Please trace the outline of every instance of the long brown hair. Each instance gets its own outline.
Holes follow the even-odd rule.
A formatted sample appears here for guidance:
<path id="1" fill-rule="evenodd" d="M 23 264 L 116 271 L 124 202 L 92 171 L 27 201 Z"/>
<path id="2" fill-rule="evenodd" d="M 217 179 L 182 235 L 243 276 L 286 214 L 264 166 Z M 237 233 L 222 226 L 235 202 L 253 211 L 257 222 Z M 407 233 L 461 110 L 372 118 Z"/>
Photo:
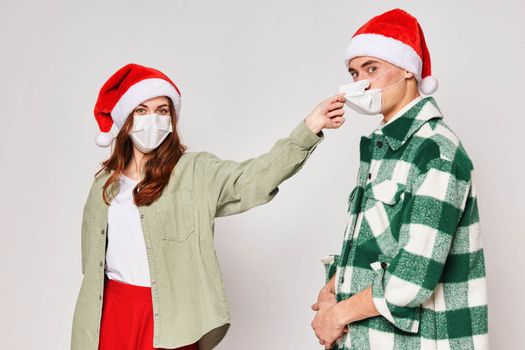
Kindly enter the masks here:
<path id="1" fill-rule="evenodd" d="M 180 139 L 176 126 L 176 113 L 172 101 L 168 97 L 169 108 L 172 121 L 173 130 L 157 148 L 147 154 L 144 166 L 144 177 L 142 181 L 138 183 L 133 191 L 134 201 L 137 206 L 149 205 L 157 199 L 161 194 L 164 188 L 168 183 L 173 169 L 186 150 L 186 146 L 182 145 Z M 103 193 L 103 200 L 108 206 L 110 203 L 110 195 L 108 194 L 113 185 L 119 181 L 122 173 L 132 159 L 133 149 L 132 141 L 129 134 L 133 124 L 133 112 L 131 112 L 117 136 L 115 142 L 114 148 L 109 159 L 101 163 L 102 167 L 97 174 L 104 170 L 114 170 L 114 173 L 109 177 L 104 186 Z"/>

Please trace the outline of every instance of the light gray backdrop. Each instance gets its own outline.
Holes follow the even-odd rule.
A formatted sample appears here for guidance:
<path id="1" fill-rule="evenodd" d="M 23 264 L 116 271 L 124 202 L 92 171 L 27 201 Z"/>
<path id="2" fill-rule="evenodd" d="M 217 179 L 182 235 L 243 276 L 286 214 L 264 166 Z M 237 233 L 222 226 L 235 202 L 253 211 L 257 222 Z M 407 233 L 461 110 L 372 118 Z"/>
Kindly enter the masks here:
<path id="1" fill-rule="evenodd" d="M 349 81 L 343 62 L 345 47 L 352 33 L 369 18 L 398 5 L 420 18 L 432 56 L 433 74 L 441 83 L 435 96 L 449 124 L 461 138 L 477 168 L 477 180 L 489 283 L 491 344 L 494 349 L 519 349 L 525 344 L 523 251 L 525 247 L 523 164 L 524 22 L 524 1 L 290 1 L 276 0 L 254 1 L 30 1 L 1 0 L 0 7 L 1 78 L 0 171 L 1 196 L 0 209 L 0 349 L 68 349 L 72 315 L 80 281 L 80 228 L 82 208 L 95 171 L 109 150 L 96 148 L 93 140 L 98 130 L 92 112 L 100 86 L 117 69 L 130 61 L 155 67 L 172 77 L 184 93 L 181 124 L 183 140 L 192 151 L 208 150 L 226 159 L 243 160 L 267 151 L 276 139 L 286 135 L 319 101 L 337 92 L 338 85 Z M 310 327 L 311 307 L 324 278 L 319 258 L 330 253 L 338 253 L 346 221 L 346 198 L 356 179 L 359 137 L 378 125 L 379 119 L 348 115 L 344 127 L 328 134 L 300 174 L 284 183 L 275 201 L 244 214 L 216 221 L 216 246 L 223 270 L 233 319 L 232 330 L 218 349 L 320 349 Z"/>

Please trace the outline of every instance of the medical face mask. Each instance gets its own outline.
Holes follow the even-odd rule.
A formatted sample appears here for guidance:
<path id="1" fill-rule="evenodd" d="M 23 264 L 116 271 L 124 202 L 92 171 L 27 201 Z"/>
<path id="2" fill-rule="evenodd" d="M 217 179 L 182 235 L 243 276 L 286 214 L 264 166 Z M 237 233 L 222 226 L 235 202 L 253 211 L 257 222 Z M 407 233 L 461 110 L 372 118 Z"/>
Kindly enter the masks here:
<path id="1" fill-rule="evenodd" d="M 382 77 L 394 67 L 392 67 L 381 75 L 371 80 L 362 80 L 344 85 L 340 86 L 338 90 L 342 93 L 345 93 L 346 103 L 348 107 L 361 114 L 368 115 L 376 115 L 381 113 L 381 93 L 406 79 L 403 78 L 387 87 L 380 89 L 374 89 L 364 90 L 369 87 L 372 82 Z"/>
<path id="2" fill-rule="evenodd" d="M 144 153 L 148 153 L 157 148 L 172 130 L 171 116 L 163 116 L 156 114 L 150 114 L 148 115 L 134 116 L 132 129 L 130 132 L 131 139 L 137 148 Z"/>

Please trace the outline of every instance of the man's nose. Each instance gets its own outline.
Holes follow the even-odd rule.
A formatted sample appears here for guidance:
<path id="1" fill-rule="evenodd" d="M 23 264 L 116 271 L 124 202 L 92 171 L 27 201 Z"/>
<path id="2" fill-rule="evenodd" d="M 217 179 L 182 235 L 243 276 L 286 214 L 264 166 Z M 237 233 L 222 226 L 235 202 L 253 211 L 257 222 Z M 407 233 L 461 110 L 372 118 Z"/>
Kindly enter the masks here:
<path id="1" fill-rule="evenodd" d="M 360 77 L 356 80 L 354 81 L 357 82 L 364 80 L 369 80 L 369 78 L 365 76 L 361 76 L 363 77 Z M 372 84 L 369 84 L 369 86 L 365 88 L 365 91 L 370 89 L 370 85 Z"/>

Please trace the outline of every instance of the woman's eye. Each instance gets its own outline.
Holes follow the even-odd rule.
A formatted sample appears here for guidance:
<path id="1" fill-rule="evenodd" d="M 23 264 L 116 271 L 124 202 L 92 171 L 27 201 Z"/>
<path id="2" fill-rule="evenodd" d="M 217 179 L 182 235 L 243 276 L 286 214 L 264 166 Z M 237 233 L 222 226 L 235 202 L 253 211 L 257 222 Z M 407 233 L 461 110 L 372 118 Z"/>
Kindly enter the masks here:
<path id="1" fill-rule="evenodd" d="M 376 67 L 372 66 L 370 68 L 369 66 L 368 73 L 374 73 L 377 69 Z"/>
<path id="2" fill-rule="evenodd" d="M 352 78 L 355 79 L 358 77 L 358 73 L 357 72 L 353 72 L 351 73 L 350 73 Z"/>
<path id="3" fill-rule="evenodd" d="M 170 112 L 166 109 L 161 109 L 159 112 L 160 115 L 166 115 Z"/>
<path id="4" fill-rule="evenodd" d="M 143 108 L 138 108 L 140 109 L 136 109 L 135 112 L 135 113 L 140 115 L 145 114 L 145 109 Z"/>

